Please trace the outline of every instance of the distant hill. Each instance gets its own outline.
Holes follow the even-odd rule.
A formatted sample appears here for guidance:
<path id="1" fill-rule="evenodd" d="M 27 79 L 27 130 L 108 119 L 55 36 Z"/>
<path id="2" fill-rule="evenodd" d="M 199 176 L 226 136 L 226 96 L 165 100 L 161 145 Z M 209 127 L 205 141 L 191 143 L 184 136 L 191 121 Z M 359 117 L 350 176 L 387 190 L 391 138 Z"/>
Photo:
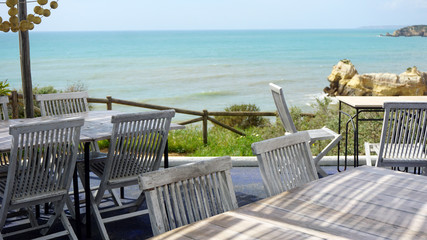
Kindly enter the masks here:
<path id="1" fill-rule="evenodd" d="M 362 26 L 357 28 L 360 29 L 388 29 L 386 30 L 391 29 L 397 29 L 402 28 L 405 26 L 403 25 L 381 25 L 379 26 Z"/>
<path id="2" fill-rule="evenodd" d="M 396 37 L 403 36 L 407 37 L 418 36 L 427 37 L 427 25 L 412 25 L 414 26 L 410 26 L 402 28 L 401 28 L 393 32 L 393 34 L 387 33 L 385 34 L 387 35 L 381 35 L 384 36 Z"/>

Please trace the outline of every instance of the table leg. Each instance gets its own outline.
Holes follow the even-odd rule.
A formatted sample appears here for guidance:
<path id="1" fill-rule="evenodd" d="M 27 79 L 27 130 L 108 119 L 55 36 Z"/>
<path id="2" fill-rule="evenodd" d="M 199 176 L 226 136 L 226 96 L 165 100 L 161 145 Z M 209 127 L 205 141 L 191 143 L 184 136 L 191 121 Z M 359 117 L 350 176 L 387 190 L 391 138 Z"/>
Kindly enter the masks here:
<path id="1" fill-rule="evenodd" d="M 169 166 L 168 161 L 169 161 L 168 158 L 168 141 L 166 141 L 166 143 L 164 153 L 164 168 L 168 168 L 169 167 L 168 164 Z"/>
<path id="2" fill-rule="evenodd" d="M 86 235 L 89 239 L 91 236 L 91 219 L 90 198 L 90 194 L 92 194 L 90 188 L 90 175 L 89 168 L 90 148 L 90 142 L 85 142 L 84 145 L 84 164 L 85 170 L 84 168 L 85 180 L 85 191 L 86 211 Z"/>
<path id="3" fill-rule="evenodd" d="M 343 102 L 339 101 L 339 115 L 338 130 L 338 134 L 341 134 L 341 113 L 342 103 Z M 339 165 L 340 163 L 340 147 L 341 141 L 339 141 L 338 144 L 337 149 L 338 147 L 337 158 L 337 169 L 339 173 L 340 171 Z"/>
<path id="4" fill-rule="evenodd" d="M 77 235 L 78 239 L 81 239 L 81 230 L 80 207 L 78 182 L 77 168 L 75 168 L 73 176 L 73 181 L 74 199 L 75 211 L 76 225 Z"/>
<path id="5" fill-rule="evenodd" d="M 359 119 L 359 109 L 356 109 L 356 124 L 354 135 L 354 147 L 355 145 L 354 154 L 354 167 L 358 167 L 359 165 L 359 153 L 358 155 L 359 147 L 358 129 Z"/>

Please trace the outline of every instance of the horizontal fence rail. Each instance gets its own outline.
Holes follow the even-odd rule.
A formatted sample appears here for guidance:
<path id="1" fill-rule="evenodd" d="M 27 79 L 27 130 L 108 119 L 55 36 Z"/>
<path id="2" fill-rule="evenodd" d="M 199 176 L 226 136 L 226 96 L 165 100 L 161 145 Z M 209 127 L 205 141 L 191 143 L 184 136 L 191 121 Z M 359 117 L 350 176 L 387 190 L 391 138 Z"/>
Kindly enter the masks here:
<path id="1" fill-rule="evenodd" d="M 228 117 L 237 116 L 277 116 L 277 112 L 253 112 L 245 111 L 233 112 L 217 111 L 209 112 L 208 110 L 198 111 L 183 109 L 179 108 L 156 105 L 145 103 L 136 102 L 125 100 L 112 98 L 110 95 L 105 98 L 88 98 L 88 103 L 95 103 L 106 104 L 107 110 L 112 110 L 113 103 L 128 106 L 144 108 L 150 109 L 161 110 L 174 109 L 176 113 L 191 115 L 196 116 L 196 118 L 178 123 L 178 124 L 185 125 L 202 122 L 203 130 L 203 140 L 204 144 L 208 144 L 208 121 L 214 124 L 240 135 L 245 136 L 245 133 L 238 130 L 213 118 L 215 116 L 230 116 Z M 23 99 L 23 95 L 16 92 L 17 91 L 12 91 L 10 97 L 9 95 L 10 104 L 12 107 L 12 118 L 18 118 L 19 113 L 18 105 L 19 107 L 19 99 Z M 314 117 L 314 114 L 304 113 L 303 112 L 302 116 L 307 116 Z M 40 110 L 35 106 L 35 112 Z"/>

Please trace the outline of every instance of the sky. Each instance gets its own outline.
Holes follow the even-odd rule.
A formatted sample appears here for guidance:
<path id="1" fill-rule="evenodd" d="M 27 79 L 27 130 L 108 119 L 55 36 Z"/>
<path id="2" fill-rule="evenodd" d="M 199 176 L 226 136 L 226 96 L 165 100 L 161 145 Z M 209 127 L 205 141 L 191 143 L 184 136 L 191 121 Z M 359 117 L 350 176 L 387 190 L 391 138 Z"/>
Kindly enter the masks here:
<path id="1" fill-rule="evenodd" d="M 41 24 L 36 26 L 35 30 L 42 31 L 97 31 L 138 30 L 217 30 L 240 29 L 330 29 L 355 28 L 369 26 L 404 26 L 420 24 L 427 24 L 427 0 L 149 0 L 58 0 L 59 7 L 52 11 L 51 17 L 43 18 Z M 8 17 L 7 12 L 8 8 L 2 0 L 0 7 L 0 15 L 5 21 Z M 35 3 L 28 3 L 28 13 L 32 13 Z"/>

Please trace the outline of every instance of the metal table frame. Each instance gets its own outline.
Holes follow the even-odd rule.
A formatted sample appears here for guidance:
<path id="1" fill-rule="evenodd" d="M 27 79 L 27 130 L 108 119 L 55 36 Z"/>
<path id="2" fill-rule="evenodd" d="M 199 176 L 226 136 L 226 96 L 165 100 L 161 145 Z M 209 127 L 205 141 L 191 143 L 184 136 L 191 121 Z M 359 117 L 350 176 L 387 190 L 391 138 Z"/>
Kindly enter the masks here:
<path id="1" fill-rule="evenodd" d="M 353 123 L 354 139 L 354 167 L 358 167 L 359 165 L 359 122 L 368 121 L 382 121 L 382 119 L 376 118 L 360 118 L 359 114 L 366 112 L 383 112 L 383 106 L 384 102 L 399 101 L 427 101 L 427 96 L 337 96 L 336 98 L 339 102 L 339 110 L 338 129 L 338 133 L 341 134 L 342 114 L 343 114 L 349 117 L 346 126 L 346 130 L 345 159 L 344 172 L 347 167 L 347 157 L 348 125 L 351 121 Z M 342 103 L 356 110 L 356 113 L 352 116 L 349 114 L 342 111 Z M 338 143 L 338 147 L 337 170 L 342 171 L 340 168 L 339 161 L 340 143 Z"/>

